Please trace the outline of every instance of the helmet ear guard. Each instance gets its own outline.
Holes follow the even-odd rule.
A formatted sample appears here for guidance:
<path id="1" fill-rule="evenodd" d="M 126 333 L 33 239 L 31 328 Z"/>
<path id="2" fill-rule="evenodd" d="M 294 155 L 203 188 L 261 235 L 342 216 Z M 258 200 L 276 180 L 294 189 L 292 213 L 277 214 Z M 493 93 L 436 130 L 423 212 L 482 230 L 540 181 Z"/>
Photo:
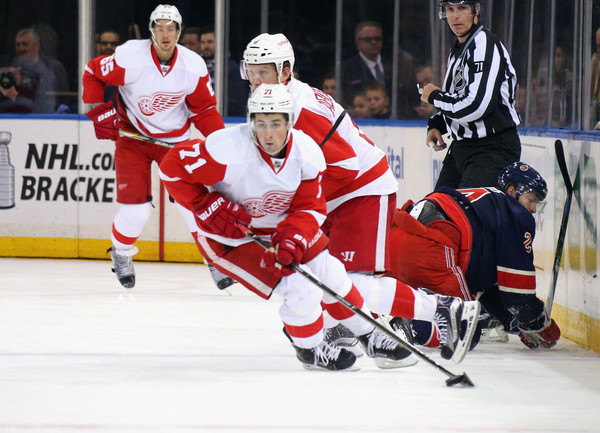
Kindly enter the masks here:
<path id="1" fill-rule="evenodd" d="M 498 186 L 502 191 L 506 191 L 509 186 L 514 185 L 516 190 L 517 198 L 526 192 L 531 191 L 539 198 L 540 202 L 546 198 L 547 192 L 547 186 L 546 182 L 543 178 L 537 171 L 527 164 L 519 161 L 509 165 L 502 170 L 498 178 Z"/>

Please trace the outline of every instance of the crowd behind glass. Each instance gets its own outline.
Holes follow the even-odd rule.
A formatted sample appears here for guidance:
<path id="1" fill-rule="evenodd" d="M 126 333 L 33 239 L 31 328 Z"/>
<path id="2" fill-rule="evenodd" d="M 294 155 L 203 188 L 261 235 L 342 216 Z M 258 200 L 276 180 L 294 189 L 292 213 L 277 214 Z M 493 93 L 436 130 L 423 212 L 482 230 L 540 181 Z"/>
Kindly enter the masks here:
<path id="1" fill-rule="evenodd" d="M 357 118 L 374 118 L 425 121 L 432 113 L 432 107 L 420 101 L 417 87 L 430 83 L 441 85 L 447 53 L 453 42 L 450 31 L 437 15 L 437 0 L 341 0 L 326 2 L 279 2 L 233 0 L 227 3 L 227 68 L 236 68 L 249 37 L 264 31 L 285 33 L 295 48 L 300 68 L 297 72 L 301 79 L 331 95 Z M 584 130 L 600 129 L 600 0 L 585 2 L 574 0 L 483 0 L 481 17 L 484 24 L 500 37 L 512 58 L 519 82 L 517 107 L 522 120 L 522 126 Z M 69 13 L 54 13 L 46 3 L 30 0 L 18 2 L 8 0 L 8 14 L 3 18 L 4 40 L 0 47 L 0 113 L 78 113 L 79 72 L 77 68 L 77 25 L 65 25 L 66 16 L 77 17 L 77 0 L 56 1 Z M 95 2 L 95 55 L 108 54 L 127 39 L 148 37 L 147 21 L 154 2 L 129 1 L 129 10 L 117 16 L 112 11 L 119 1 Z M 204 28 L 212 24 L 214 5 L 206 5 L 202 12 L 190 1 L 172 1 L 182 13 L 185 27 Z M 359 51 L 379 48 L 381 60 L 372 64 L 373 82 L 361 84 L 352 63 Z M 239 110 L 233 108 L 234 100 L 248 97 L 242 84 L 240 96 L 230 97 L 222 110 L 224 116 L 240 116 Z M 226 95 L 235 87 L 234 74 L 229 74 L 228 84 L 224 90 Z"/>

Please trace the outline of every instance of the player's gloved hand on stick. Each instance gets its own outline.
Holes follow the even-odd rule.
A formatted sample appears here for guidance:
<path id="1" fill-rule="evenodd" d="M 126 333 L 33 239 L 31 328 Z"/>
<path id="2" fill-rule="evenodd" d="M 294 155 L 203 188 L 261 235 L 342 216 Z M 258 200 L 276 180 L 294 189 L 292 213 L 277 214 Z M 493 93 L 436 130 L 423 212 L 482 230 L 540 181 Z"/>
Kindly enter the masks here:
<path id="1" fill-rule="evenodd" d="M 200 226 L 207 231 L 228 238 L 239 239 L 244 237 L 245 233 L 239 229 L 236 223 L 240 223 L 246 226 L 250 225 L 252 217 L 246 212 L 242 206 L 231 202 L 218 192 L 210 192 L 201 203 L 194 208 L 194 212 Z"/>
<path id="2" fill-rule="evenodd" d="M 285 276 L 290 275 L 295 271 L 289 267 L 293 262 L 296 266 L 300 264 L 304 253 L 307 248 L 307 242 L 303 235 L 298 229 L 288 227 L 276 232 L 272 236 L 272 240 L 273 248 L 264 252 L 262 259 L 261 265 L 278 276 Z"/>
<path id="3" fill-rule="evenodd" d="M 523 344 L 532 349 L 543 348 L 552 348 L 560 338 L 561 333 L 559 327 L 553 319 L 549 318 L 545 310 L 540 316 L 540 317 L 526 324 L 519 324 L 520 333 L 518 334 Z"/>
<path id="4" fill-rule="evenodd" d="M 86 115 L 88 118 L 94 122 L 95 134 L 98 139 L 107 139 L 115 141 L 119 135 L 120 121 L 118 118 L 116 109 L 112 101 L 109 101 L 100 105 L 89 111 Z"/>

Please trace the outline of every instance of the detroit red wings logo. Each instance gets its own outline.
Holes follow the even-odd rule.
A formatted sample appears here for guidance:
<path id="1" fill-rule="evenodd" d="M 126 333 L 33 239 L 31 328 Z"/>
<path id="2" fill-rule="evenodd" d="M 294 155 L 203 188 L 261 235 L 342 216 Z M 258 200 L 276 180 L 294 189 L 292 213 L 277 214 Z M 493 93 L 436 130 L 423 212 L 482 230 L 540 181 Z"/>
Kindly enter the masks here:
<path id="1" fill-rule="evenodd" d="M 267 193 L 263 197 L 255 198 L 249 198 L 244 201 L 243 205 L 245 210 L 253 217 L 261 217 L 270 214 L 279 214 L 288 210 L 294 197 L 294 192 L 278 191 L 272 191 Z"/>
<path id="2" fill-rule="evenodd" d="M 145 115 L 150 116 L 156 113 L 167 111 L 181 102 L 185 96 L 185 92 L 182 91 L 177 93 L 170 93 L 166 92 L 156 93 L 151 96 L 143 96 L 139 98 L 138 105 L 141 111 Z"/>

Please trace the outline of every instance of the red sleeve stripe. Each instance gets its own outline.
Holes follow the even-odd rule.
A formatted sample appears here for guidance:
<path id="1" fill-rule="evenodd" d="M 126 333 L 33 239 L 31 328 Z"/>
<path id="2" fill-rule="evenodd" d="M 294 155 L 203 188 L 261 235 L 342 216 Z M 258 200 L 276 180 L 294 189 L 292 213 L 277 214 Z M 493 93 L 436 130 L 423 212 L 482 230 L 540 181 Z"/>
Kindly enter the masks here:
<path id="1" fill-rule="evenodd" d="M 507 292 L 527 294 L 535 293 L 536 284 L 535 271 L 524 271 L 501 267 L 497 267 L 498 283 L 500 290 Z"/>

